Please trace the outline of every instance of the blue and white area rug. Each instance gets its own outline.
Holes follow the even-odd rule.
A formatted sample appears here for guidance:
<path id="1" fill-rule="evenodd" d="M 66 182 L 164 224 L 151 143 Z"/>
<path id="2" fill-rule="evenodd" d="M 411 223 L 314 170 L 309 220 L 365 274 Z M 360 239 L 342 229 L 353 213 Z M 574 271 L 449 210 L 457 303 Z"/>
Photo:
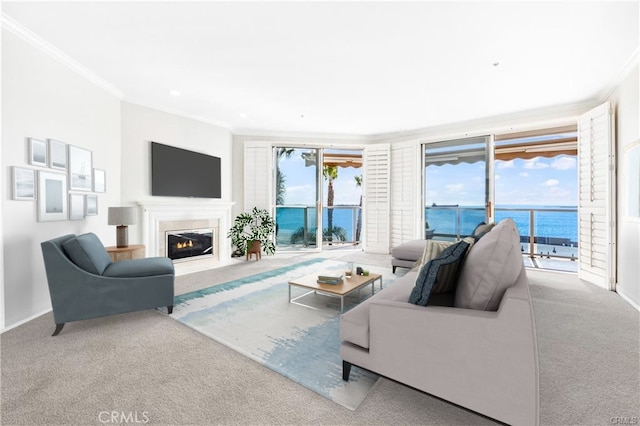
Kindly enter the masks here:
<path id="1" fill-rule="evenodd" d="M 243 354 L 294 381 L 347 408 L 355 410 L 364 399 L 377 380 L 374 374 L 353 367 L 349 382 L 342 381 L 342 362 L 339 352 L 339 299 L 320 294 L 312 293 L 298 300 L 311 308 L 289 303 L 288 294 L 288 282 L 304 275 L 343 270 L 346 262 L 321 259 L 313 259 L 307 261 L 181 295 L 175 297 L 174 311 L 170 317 Z M 395 278 L 390 269 L 371 266 L 362 266 L 371 272 L 383 274 L 383 286 L 391 285 Z M 357 303 L 355 291 L 354 297 L 345 301 L 345 310 Z M 292 297 L 306 293 L 304 289 L 292 286 Z M 362 299 L 371 294 L 368 286 L 362 292 Z M 377 281 L 376 292 L 380 288 Z"/>

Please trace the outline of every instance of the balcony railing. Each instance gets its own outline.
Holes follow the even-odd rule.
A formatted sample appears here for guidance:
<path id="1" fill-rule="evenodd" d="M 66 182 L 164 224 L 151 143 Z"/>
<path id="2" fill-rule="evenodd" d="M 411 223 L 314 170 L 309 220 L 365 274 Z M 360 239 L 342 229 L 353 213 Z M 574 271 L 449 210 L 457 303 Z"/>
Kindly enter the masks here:
<path id="1" fill-rule="evenodd" d="M 280 247 L 293 246 L 315 246 L 317 231 L 317 215 L 315 206 L 303 206 L 285 205 L 276 207 L 276 222 L 277 226 L 276 245 Z M 323 208 L 323 240 L 326 244 L 341 243 L 358 244 L 360 240 L 360 232 L 358 228 L 361 207 L 341 205 Z M 333 232 L 329 233 L 328 226 L 328 211 L 333 211 L 333 222 L 332 226 Z"/>
<path id="2" fill-rule="evenodd" d="M 577 208 L 496 208 L 495 213 L 496 222 L 508 217 L 513 219 L 519 231 L 522 253 L 531 257 L 558 258 L 574 260 L 578 259 L 577 227 L 578 229 Z M 448 240 L 456 240 L 472 234 L 475 227 L 484 220 L 484 208 L 460 207 L 446 207 L 426 207 L 425 213 L 428 226 L 425 230 L 425 238 L 432 238 Z"/>

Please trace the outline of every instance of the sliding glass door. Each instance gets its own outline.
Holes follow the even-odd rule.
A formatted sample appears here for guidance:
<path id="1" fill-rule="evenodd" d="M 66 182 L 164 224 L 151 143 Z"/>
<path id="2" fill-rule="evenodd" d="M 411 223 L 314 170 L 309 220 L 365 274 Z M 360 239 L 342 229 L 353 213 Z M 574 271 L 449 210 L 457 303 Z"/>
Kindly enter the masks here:
<path id="1" fill-rule="evenodd" d="M 275 181 L 276 250 L 318 250 L 321 242 L 317 230 L 321 228 L 320 221 L 322 216 L 318 214 L 319 205 L 319 174 L 318 163 L 321 153 L 319 149 L 312 148 L 284 147 L 274 147 Z"/>
<path id="2" fill-rule="evenodd" d="M 468 138 L 424 144 L 424 187 L 425 237 L 444 240 L 455 240 L 471 234 L 474 228 L 481 222 L 490 222 L 493 217 L 493 178 L 493 138 L 489 136 Z"/>

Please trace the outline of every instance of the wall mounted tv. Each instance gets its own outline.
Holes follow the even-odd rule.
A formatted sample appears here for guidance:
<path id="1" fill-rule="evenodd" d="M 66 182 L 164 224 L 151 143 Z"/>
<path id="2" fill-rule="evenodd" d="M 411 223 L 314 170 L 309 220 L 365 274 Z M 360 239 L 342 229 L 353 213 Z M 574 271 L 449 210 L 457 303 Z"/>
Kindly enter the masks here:
<path id="1" fill-rule="evenodd" d="M 221 198 L 221 158 L 154 142 L 151 142 L 151 195 L 158 196 L 193 197 L 200 198 Z"/>

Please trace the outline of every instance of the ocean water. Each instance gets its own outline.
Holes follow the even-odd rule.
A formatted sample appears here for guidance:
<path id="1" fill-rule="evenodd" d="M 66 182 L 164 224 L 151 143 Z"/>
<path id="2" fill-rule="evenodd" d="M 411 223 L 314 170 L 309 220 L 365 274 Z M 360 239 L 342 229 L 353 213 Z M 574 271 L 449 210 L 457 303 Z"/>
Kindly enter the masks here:
<path id="1" fill-rule="evenodd" d="M 530 214 L 528 209 L 535 209 L 534 216 L 535 237 L 550 237 L 564 239 L 573 244 L 577 245 L 578 221 L 577 207 L 538 206 L 513 206 L 504 205 L 496 207 L 496 222 L 508 217 L 512 218 L 516 224 L 521 236 L 530 236 Z M 484 221 L 484 209 L 471 206 L 458 208 L 426 208 L 425 216 L 430 228 L 439 234 L 447 234 L 456 235 L 459 220 L 461 235 L 469 235 L 478 224 Z M 291 236 L 294 232 L 304 225 L 305 215 L 309 228 L 314 227 L 316 220 L 316 212 L 314 207 L 278 207 L 276 215 L 276 222 L 278 226 L 277 240 L 278 244 L 290 244 Z M 358 209 L 342 208 L 335 208 L 333 216 L 333 226 L 343 228 L 346 232 L 346 241 L 353 241 L 354 229 L 354 213 Z M 323 212 L 323 224 L 327 227 L 327 208 Z M 517 211 L 500 209 L 517 209 Z"/>

